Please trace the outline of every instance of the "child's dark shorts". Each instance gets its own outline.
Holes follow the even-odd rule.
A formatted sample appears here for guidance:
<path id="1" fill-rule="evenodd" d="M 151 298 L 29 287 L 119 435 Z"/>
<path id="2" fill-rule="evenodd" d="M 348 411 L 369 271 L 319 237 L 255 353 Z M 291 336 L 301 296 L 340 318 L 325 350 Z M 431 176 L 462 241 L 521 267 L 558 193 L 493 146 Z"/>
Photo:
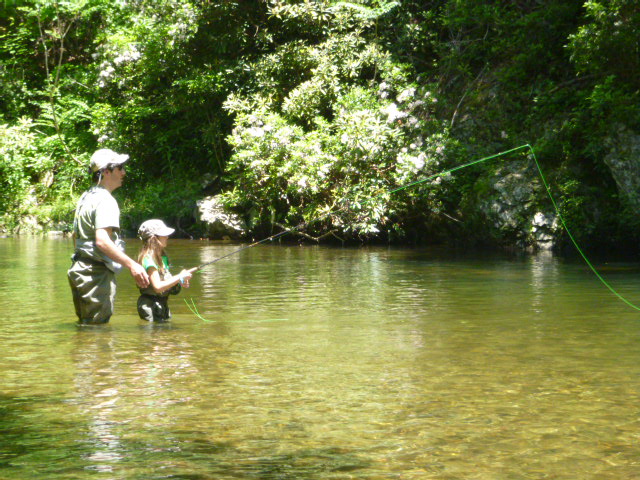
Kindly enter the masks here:
<path id="1" fill-rule="evenodd" d="M 171 317 L 171 313 L 168 306 L 168 297 L 164 296 L 158 296 L 143 294 L 139 298 L 137 304 L 137 309 L 141 319 L 151 322 L 167 322 Z"/>

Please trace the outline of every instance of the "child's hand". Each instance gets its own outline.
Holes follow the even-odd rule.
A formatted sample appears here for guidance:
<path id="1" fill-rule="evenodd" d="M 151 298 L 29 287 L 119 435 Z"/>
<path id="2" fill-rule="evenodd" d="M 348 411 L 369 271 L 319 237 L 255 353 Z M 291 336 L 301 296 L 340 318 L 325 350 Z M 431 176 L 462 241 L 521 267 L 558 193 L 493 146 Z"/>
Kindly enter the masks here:
<path id="1" fill-rule="evenodd" d="M 189 288 L 190 284 L 188 283 L 192 276 L 191 270 L 187 270 L 185 269 L 180 272 L 179 276 L 180 278 L 180 282 L 184 288 Z"/>

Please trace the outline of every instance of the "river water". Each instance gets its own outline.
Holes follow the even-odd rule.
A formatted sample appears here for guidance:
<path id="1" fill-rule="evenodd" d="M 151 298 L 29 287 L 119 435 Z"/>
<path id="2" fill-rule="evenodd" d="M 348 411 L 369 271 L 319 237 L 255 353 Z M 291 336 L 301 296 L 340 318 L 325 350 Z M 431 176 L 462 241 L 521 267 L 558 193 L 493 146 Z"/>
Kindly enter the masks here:
<path id="1" fill-rule="evenodd" d="M 582 263 L 547 255 L 492 255 L 432 249 L 306 247 L 271 245 L 250 248 L 212 265 L 194 277 L 191 288 L 170 299 L 173 321 L 164 325 L 149 325 L 138 319 L 135 307 L 137 292 L 127 271 L 119 276 L 116 312 L 108 326 L 77 327 L 66 276 L 72 246 L 69 239 L 0 238 L 0 384 L 0 479 L 310 479 L 489 479 L 640 479 L 640 313 L 613 296 Z M 169 252 L 174 268 L 196 265 L 237 250 L 240 246 L 170 239 Z M 640 269 L 636 263 L 603 265 L 602 272 L 615 288 L 634 302 L 640 300 Z M 127 251 L 135 256 L 137 242 L 130 239 Z M 201 318 L 190 311 L 184 300 L 192 301 Z"/>

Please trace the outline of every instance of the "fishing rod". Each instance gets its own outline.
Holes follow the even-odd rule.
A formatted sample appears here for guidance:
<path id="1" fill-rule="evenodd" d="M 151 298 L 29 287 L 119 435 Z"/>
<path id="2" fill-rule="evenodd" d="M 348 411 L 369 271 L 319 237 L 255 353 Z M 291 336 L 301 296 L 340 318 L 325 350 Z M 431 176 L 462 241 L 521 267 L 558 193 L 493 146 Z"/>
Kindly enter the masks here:
<path id="1" fill-rule="evenodd" d="M 294 232 L 313 222 L 318 222 L 332 214 L 337 213 L 340 209 L 336 211 L 330 211 L 321 217 L 307 221 L 302 222 L 296 226 L 282 231 L 263 239 L 242 247 L 212 260 L 199 265 L 199 266 L 188 270 L 193 273 L 198 272 L 208 266 L 231 256 L 266 242 L 274 240 L 289 233 Z"/>
<path id="2" fill-rule="evenodd" d="M 289 229 L 261 240 L 245 246 L 235 250 L 229 253 L 210 261 L 204 263 L 200 265 L 194 269 L 190 269 L 190 271 L 197 272 L 214 263 L 215 263 L 235 254 L 236 254 L 265 242 L 271 241 L 292 231 L 295 229 Z"/>

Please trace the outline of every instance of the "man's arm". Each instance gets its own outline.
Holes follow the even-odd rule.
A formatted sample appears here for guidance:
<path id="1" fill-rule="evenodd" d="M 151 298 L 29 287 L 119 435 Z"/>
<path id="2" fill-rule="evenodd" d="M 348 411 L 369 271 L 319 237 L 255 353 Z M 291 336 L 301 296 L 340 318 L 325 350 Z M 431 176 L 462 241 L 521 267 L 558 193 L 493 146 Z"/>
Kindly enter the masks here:
<path id="1" fill-rule="evenodd" d="M 146 288 L 149 284 L 149 278 L 144 268 L 119 249 L 117 247 L 111 238 L 111 228 L 100 228 L 96 230 L 96 245 L 106 256 L 128 268 L 136 283 L 141 288 Z"/>

